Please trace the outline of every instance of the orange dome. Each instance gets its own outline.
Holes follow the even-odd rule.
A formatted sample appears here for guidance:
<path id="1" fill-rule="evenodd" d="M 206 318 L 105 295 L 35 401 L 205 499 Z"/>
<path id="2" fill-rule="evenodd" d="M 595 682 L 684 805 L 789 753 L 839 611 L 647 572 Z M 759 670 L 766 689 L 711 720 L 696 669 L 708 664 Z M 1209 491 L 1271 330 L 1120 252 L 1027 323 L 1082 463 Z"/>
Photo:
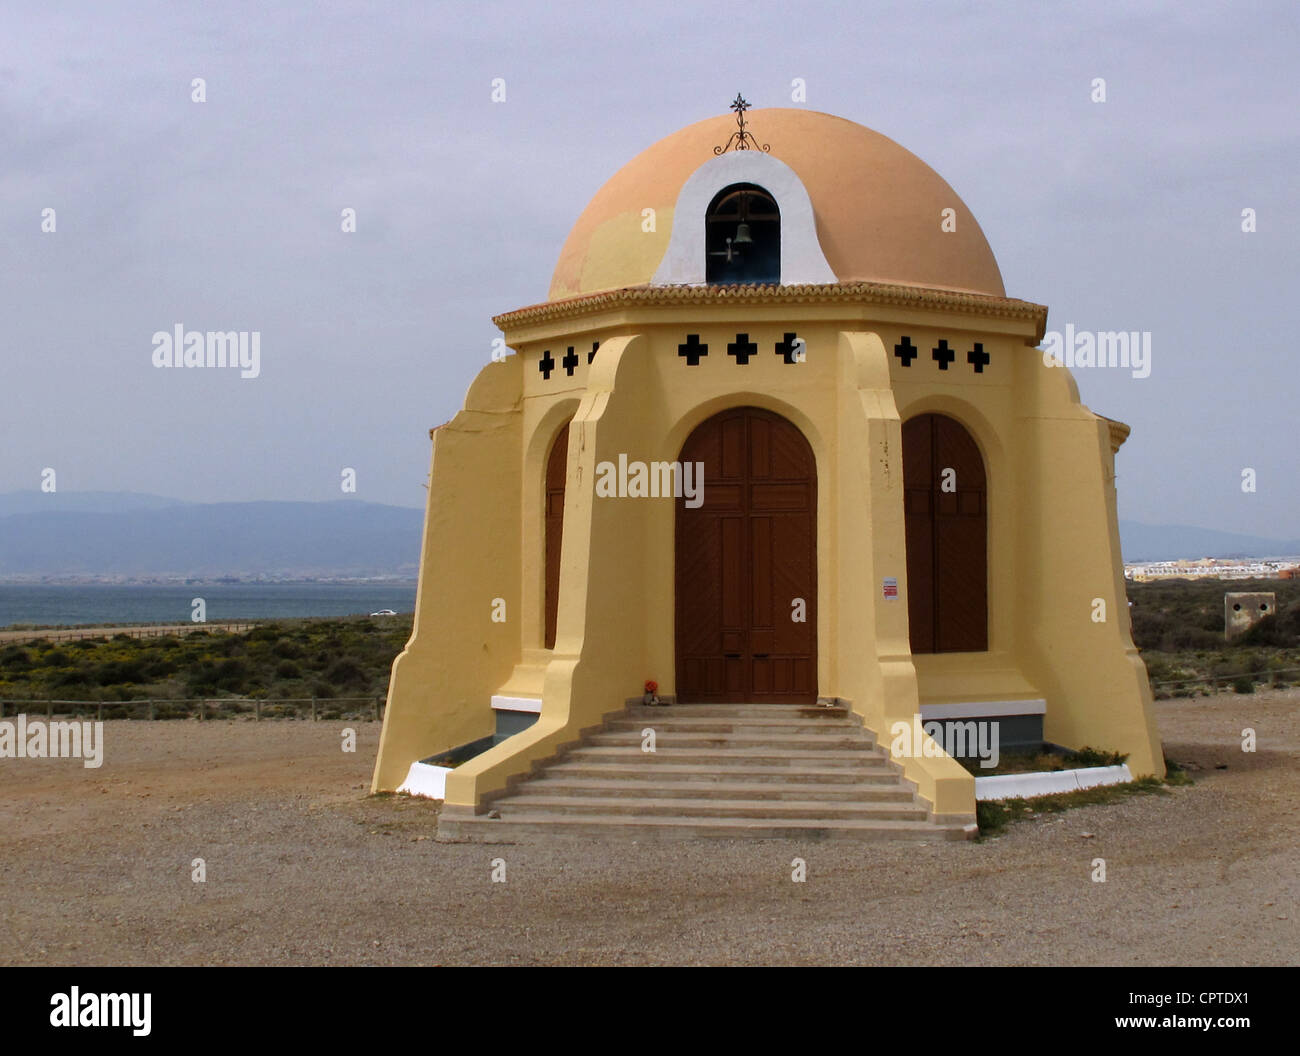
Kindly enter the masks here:
<path id="1" fill-rule="evenodd" d="M 754 109 L 746 114 L 746 125 L 760 144 L 770 144 L 770 154 L 792 168 L 811 198 L 820 250 L 839 282 L 870 281 L 1006 296 L 998 265 L 977 221 L 947 183 L 923 161 L 887 137 L 848 120 L 823 113 L 792 108 Z M 625 165 L 599 190 L 574 225 L 563 248 L 551 282 L 549 299 L 553 301 L 589 293 L 649 284 L 668 246 L 676 198 L 690 175 L 710 159 L 736 128 L 734 115 L 722 115 L 697 122 L 657 142 Z M 655 231 L 642 230 L 645 209 L 655 209 Z M 955 231 L 942 230 L 943 210 L 954 210 Z"/>

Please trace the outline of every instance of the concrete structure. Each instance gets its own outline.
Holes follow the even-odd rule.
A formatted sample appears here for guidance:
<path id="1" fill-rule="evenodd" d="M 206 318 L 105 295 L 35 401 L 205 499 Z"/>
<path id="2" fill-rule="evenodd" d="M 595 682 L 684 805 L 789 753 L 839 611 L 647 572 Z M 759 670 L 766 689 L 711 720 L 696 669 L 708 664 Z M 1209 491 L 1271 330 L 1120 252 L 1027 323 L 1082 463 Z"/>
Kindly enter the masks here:
<path id="1" fill-rule="evenodd" d="M 1046 307 L 1006 297 L 996 261 L 969 209 L 932 169 L 891 140 L 842 118 L 789 108 L 745 114 L 746 150 L 736 149 L 734 117 L 703 120 L 655 144 L 613 176 L 578 219 L 559 257 L 548 300 L 495 318 L 514 354 L 483 367 L 457 417 L 434 431 L 430 492 L 413 637 L 395 663 L 373 789 L 397 789 L 413 763 L 475 742 L 484 749 L 446 774 L 445 820 L 473 818 L 569 747 L 618 718 L 651 678 L 666 699 L 702 706 L 696 723 L 743 755 L 761 726 L 727 724 L 715 709 L 761 703 L 798 717 L 827 702 L 873 744 L 890 745 L 892 728 L 924 714 L 971 722 L 1017 720 L 1016 739 L 1125 752 L 1133 775 L 1164 774 L 1146 673 L 1130 637 L 1117 525 L 1114 458 L 1129 429 L 1082 406 L 1069 370 L 1043 361 Z M 932 821 L 963 825 L 974 819 L 975 778 L 932 741 L 892 761 Z M 693 497 L 691 467 L 703 469 L 703 491 Z M 497 716 L 524 715 L 504 730 Z"/>
<path id="2" fill-rule="evenodd" d="M 1230 641 L 1244 633 L 1267 616 L 1277 613 L 1276 596 L 1274 592 L 1226 592 L 1224 601 L 1225 613 L 1225 639 Z"/>

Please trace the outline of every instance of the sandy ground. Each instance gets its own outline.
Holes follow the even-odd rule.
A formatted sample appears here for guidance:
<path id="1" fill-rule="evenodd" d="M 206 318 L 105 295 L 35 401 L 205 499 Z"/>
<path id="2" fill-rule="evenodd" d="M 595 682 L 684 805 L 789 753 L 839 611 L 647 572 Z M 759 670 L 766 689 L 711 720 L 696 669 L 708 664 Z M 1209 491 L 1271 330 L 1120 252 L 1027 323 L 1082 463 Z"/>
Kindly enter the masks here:
<path id="1" fill-rule="evenodd" d="M 341 752 L 342 722 L 107 722 L 103 768 L 87 769 L 77 760 L 0 760 L 0 964 L 555 964 L 740 963 L 1249 965 L 1300 963 L 1300 691 L 1158 703 L 1167 755 L 1193 768 L 1194 786 L 1015 824 L 1002 836 L 972 844 L 726 842 L 614 845 L 565 841 L 504 846 L 444 845 L 432 841 L 437 806 L 403 797 L 369 799 L 365 793 L 380 731 L 376 723 L 356 723 L 357 752 Z M 1260 750 L 1242 753 L 1240 730 L 1255 728 Z M 808 882 L 791 882 L 791 859 L 807 859 Z M 506 882 L 492 883 L 492 859 L 505 859 Z M 206 883 L 190 879 L 195 857 L 206 862 Z M 1090 879 L 1097 857 L 1106 860 L 1106 882 Z"/>

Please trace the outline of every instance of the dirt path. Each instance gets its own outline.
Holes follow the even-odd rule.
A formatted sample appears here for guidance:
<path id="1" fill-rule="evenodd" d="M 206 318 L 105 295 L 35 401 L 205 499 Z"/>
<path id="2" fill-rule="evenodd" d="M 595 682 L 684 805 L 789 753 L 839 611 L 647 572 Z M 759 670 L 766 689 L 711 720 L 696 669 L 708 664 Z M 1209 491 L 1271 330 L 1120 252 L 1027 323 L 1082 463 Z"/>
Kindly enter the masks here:
<path id="1" fill-rule="evenodd" d="M 105 722 L 105 765 L 95 771 L 74 760 L 0 760 L 0 964 L 497 964 L 780 963 L 972 964 L 1296 964 L 1300 956 L 1300 691 L 1159 703 L 1158 713 L 1168 755 L 1193 768 L 1194 786 L 1013 825 L 1004 836 L 974 844 L 798 844 L 782 842 L 607 845 L 568 842 L 490 847 L 432 842 L 436 805 L 403 797 L 368 799 L 365 793 L 378 739 L 378 723 L 356 723 L 357 752 L 341 752 L 342 722 Z M 807 859 L 808 882 L 790 882 L 793 857 Z M 1240 730 L 1256 729 L 1259 751 L 1242 753 Z M 491 861 L 506 859 L 506 883 L 491 883 Z M 207 882 L 191 881 L 191 861 L 205 859 Z M 1106 858 L 1107 882 L 1090 880 L 1096 857 Z"/>

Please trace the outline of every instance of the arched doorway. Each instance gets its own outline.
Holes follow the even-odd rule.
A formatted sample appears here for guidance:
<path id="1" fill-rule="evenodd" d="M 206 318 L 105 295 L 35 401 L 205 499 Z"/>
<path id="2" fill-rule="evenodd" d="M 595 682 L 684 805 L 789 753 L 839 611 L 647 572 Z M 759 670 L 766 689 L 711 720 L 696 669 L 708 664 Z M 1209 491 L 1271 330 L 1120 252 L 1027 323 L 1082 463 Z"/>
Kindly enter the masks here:
<path id="1" fill-rule="evenodd" d="M 922 653 L 986 651 L 988 647 L 987 590 L 987 498 L 984 462 L 972 435 L 955 419 L 939 414 L 921 414 L 906 421 L 902 428 L 904 475 L 908 606 L 911 652 Z"/>
<path id="2" fill-rule="evenodd" d="M 703 502 L 696 508 L 687 507 L 685 497 L 676 499 L 676 694 L 682 702 L 815 703 L 817 691 L 816 620 L 816 465 L 811 448 L 796 426 L 778 415 L 750 406 L 726 410 L 696 427 L 683 446 L 679 461 L 703 463 Z"/>
<path id="3" fill-rule="evenodd" d="M 567 455 L 569 423 L 565 422 L 553 443 L 547 461 L 545 488 L 545 601 L 544 646 L 549 649 L 554 647 L 556 632 L 558 609 L 560 563 L 567 468 Z"/>

